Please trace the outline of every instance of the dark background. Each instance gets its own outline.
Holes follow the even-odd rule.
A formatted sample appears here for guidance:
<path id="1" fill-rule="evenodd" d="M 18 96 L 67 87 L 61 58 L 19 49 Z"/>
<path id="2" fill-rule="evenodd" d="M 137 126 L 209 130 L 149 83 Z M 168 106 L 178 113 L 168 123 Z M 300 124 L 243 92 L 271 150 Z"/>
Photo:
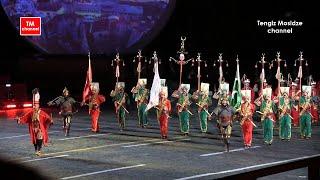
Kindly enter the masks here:
<path id="1" fill-rule="evenodd" d="M 311 73 L 315 80 L 319 80 L 318 66 L 319 62 L 319 16 L 316 3 L 307 1 L 272 1 L 254 2 L 229 0 L 223 1 L 201 0 L 177 0 L 175 9 L 167 24 L 154 40 L 143 49 L 143 55 L 151 57 L 154 50 L 157 51 L 162 62 L 159 70 L 161 78 L 166 78 L 171 91 L 177 88 L 179 77 L 179 65 L 168 61 L 170 56 L 177 58 L 177 51 L 180 45 L 180 36 L 187 36 L 186 49 L 189 53 L 186 58 L 196 57 L 197 52 L 200 52 L 203 60 L 207 60 L 208 68 L 202 67 L 202 80 L 211 83 L 211 91 L 217 85 L 218 73 L 218 68 L 212 66 L 214 60 L 218 59 L 218 53 L 223 53 L 223 59 L 228 60 L 230 67 L 224 67 L 224 74 L 227 82 L 233 83 L 235 72 L 235 58 L 238 53 L 240 60 L 240 73 L 248 75 L 252 82 L 257 79 L 261 69 L 254 69 L 255 62 L 260 60 L 261 53 L 266 53 L 266 60 L 270 61 L 276 57 L 276 52 L 280 50 L 282 59 L 287 60 L 288 68 L 283 70 L 284 74 L 291 72 L 295 79 L 298 68 L 293 66 L 294 60 L 298 58 L 300 50 L 304 52 L 304 57 L 308 60 L 309 66 L 304 68 L 304 79 Z M 0 46 L 0 75 L 10 76 L 12 82 L 26 82 L 30 91 L 35 87 L 40 87 L 42 100 L 46 101 L 55 96 L 60 94 L 66 85 L 76 97 L 80 97 L 85 81 L 88 60 L 86 55 L 55 55 L 45 54 L 39 51 L 22 37 L 18 33 L 9 21 L 2 8 L 0 8 L 0 33 L 1 37 Z M 94 54 L 92 58 L 93 81 L 100 82 L 101 92 L 107 96 L 115 84 L 114 69 L 111 65 L 111 60 L 115 58 L 101 54 Z M 293 27 L 293 34 L 270 34 L 266 33 L 267 27 L 257 27 L 257 19 L 264 21 L 290 20 L 303 21 L 303 27 Z M 128 92 L 137 83 L 136 67 L 137 63 L 131 62 L 136 54 L 120 54 L 126 65 L 121 71 L 120 80 L 126 82 Z M 190 83 L 194 90 L 197 85 L 196 72 L 197 68 L 190 63 L 185 66 L 183 79 L 184 83 Z M 142 77 L 148 77 L 148 86 L 151 86 L 153 77 L 152 64 L 144 63 Z M 275 85 L 276 81 L 274 77 L 276 67 L 267 73 L 267 81 Z"/>

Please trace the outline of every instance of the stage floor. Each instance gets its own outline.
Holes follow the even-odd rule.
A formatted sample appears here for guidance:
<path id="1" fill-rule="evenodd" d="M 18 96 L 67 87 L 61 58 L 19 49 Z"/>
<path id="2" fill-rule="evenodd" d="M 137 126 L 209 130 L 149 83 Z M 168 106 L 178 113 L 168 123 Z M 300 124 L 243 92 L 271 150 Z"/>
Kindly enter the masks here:
<path id="1" fill-rule="evenodd" d="M 188 177 L 198 179 L 212 179 L 271 165 L 276 162 L 320 154 L 320 126 L 313 126 L 313 137 L 309 140 L 299 139 L 299 129 L 293 128 L 291 142 L 280 141 L 277 127 L 274 133 L 274 143 L 270 146 L 263 144 L 261 124 L 255 129 L 252 149 L 243 149 L 241 130 L 237 121 L 234 125 L 231 141 L 231 153 L 224 152 L 224 146 L 214 122 L 209 122 L 209 133 L 203 135 L 200 131 L 199 122 L 196 114 L 191 120 L 191 128 L 190 135 L 186 137 L 180 135 L 178 118 L 174 117 L 169 120 L 169 140 L 161 140 L 158 125 L 154 114 L 150 112 L 150 127 L 146 129 L 138 128 L 135 111 L 131 110 L 130 115 L 127 119 L 127 127 L 125 131 L 120 132 L 113 112 L 104 110 L 100 118 L 100 132 L 96 134 L 90 131 L 90 120 L 86 112 L 77 113 L 73 118 L 70 137 L 65 137 L 62 128 L 62 122 L 57 113 L 53 114 L 55 122 L 49 132 L 50 144 L 42 150 L 44 154 L 41 158 L 34 155 L 34 148 L 30 141 L 27 126 L 18 124 L 14 120 L 1 116 L 0 121 L 0 155 L 8 160 L 39 170 L 45 175 L 57 179 L 154 179 L 176 179 Z M 307 168 L 266 177 L 263 179 L 307 179 Z"/>

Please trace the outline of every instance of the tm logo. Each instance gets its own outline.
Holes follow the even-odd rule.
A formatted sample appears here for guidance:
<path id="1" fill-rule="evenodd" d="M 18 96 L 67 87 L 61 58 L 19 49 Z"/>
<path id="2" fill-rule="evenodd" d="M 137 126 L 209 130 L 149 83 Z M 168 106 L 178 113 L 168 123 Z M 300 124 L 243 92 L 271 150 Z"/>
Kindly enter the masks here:
<path id="1" fill-rule="evenodd" d="M 41 34 L 41 17 L 20 17 L 20 35 L 23 36 L 40 36 Z"/>

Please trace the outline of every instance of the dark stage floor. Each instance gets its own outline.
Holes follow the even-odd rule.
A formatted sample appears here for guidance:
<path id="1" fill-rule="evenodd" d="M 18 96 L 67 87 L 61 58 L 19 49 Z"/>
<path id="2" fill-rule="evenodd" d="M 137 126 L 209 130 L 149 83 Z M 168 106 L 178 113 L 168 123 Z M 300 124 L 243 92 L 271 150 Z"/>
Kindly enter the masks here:
<path id="1" fill-rule="evenodd" d="M 151 128 L 143 129 L 137 127 L 136 115 L 131 109 L 130 116 L 127 120 L 127 131 L 120 132 L 113 112 L 104 110 L 100 120 L 101 132 L 97 134 L 90 133 L 90 120 L 88 115 L 84 112 L 76 114 L 73 120 L 72 129 L 70 137 L 65 137 L 62 131 L 62 123 L 55 112 L 54 117 L 55 123 L 50 130 L 50 146 L 43 148 L 43 157 L 35 157 L 33 150 L 33 145 L 31 145 L 27 127 L 22 125 L 17 125 L 15 121 L 3 116 L 6 114 L 1 111 L 0 128 L 0 155 L 8 160 L 39 170 L 44 174 L 55 179 L 177 179 L 182 178 L 209 179 L 221 177 L 271 165 L 281 161 L 289 161 L 296 158 L 315 155 L 320 153 L 320 133 L 319 126 L 313 126 L 313 138 L 309 140 L 302 140 L 298 138 L 298 129 L 293 127 L 293 139 L 289 142 L 281 142 L 278 137 L 278 129 L 275 130 L 274 142 L 271 146 L 263 145 L 261 125 L 254 129 L 253 147 L 247 150 L 243 150 L 242 138 L 238 123 L 235 123 L 231 143 L 231 153 L 224 152 L 224 147 L 214 123 L 209 122 L 209 134 L 201 134 L 199 123 L 195 115 L 191 121 L 191 136 L 185 137 L 179 135 L 179 123 L 176 117 L 170 118 L 169 137 L 168 141 L 160 139 L 158 124 L 153 113 L 150 113 Z M 300 169 L 267 177 L 263 179 L 307 179 L 307 169 Z"/>

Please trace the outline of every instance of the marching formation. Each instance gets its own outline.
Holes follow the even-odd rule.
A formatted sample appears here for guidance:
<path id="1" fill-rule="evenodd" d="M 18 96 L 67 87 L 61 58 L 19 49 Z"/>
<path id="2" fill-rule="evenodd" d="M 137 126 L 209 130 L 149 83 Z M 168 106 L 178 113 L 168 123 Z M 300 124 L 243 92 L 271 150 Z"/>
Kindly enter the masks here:
<path id="1" fill-rule="evenodd" d="M 219 65 L 219 89 L 210 92 L 210 83 L 201 82 L 201 76 L 200 65 L 202 61 L 199 53 L 196 59 L 185 60 L 186 52 L 184 48 L 184 42 L 187 38 L 181 38 L 181 47 L 178 53 L 179 60 L 169 57 L 180 66 L 180 78 L 179 87 L 169 96 L 168 87 L 165 79 L 160 78 L 158 70 L 159 61 L 155 51 L 152 58 L 154 62 L 154 77 L 151 89 L 147 89 L 147 79 L 140 77 L 142 56 L 140 51 L 135 59 L 139 59 L 137 68 L 138 76 L 137 84 L 131 90 L 132 98 L 136 104 L 137 112 L 137 125 L 142 128 L 149 128 L 148 112 L 151 108 L 155 108 L 162 140 L 168 138 L 168 124 L 173 110 L 172 105 L 175 103 L 182 136 L 188 136 L 190 132 L 190 116 L 197 116 L 201 133 L 208 133 L 208 121 L 214 120 L 216 123 L 227 152 L 229 148 L 233 124 L 239 122 L 242 132 L 244 148 L 250 148 L 252 144 L 253 129 L 257 126 L 256 122 L 261 122 L 263 130 L 263 139 L 266 144 L 271 145 L 274 138 L 274 127 L 279 126 L 279 139 L 287 141 L 291 140 L 292 125 L 300 127 L 300 137 L 304 139 L 312 138 L 312 123 L 319 120 L 318 108 L 320 100 L 316 85 L 311 76 L 306 85 L 302 85 L 302 52 L 296 61 L 300 61 L 299 72 L 295 81 L 289 76 L 285 81 L 280 68 L 281 62 L 286 60 L 280 59 L 280 53 L 277 53 L 277 58 L 271 62 L 266 62 L 263 54 L 261 60 L 260 88 L 257 84 L 250 88 L 250 81 L 245 74 L 240 79 L 239 60 L 237 56 L 237 69 L 232 91 L 224 78 L 222 66 L 223 61 L 221 53 L 218 60 Z M 99 132 L 100 105 L 106 101 L 106 97 L 100 94 L 99 83 L 92 81 L 91 62 L 89 53 L 89 65 L 86 82 L 83 92 L 83 100 L 79 102 L 72 98 L 66 87 L 61 95 L 48 103 L 49 106 L 60 106 L 60 114 L 63 119 L 63 127 L 65 135 L 69 137 L 72 117 L 77 111 L 77 103 L 81 106 L 88 106 L 91 119 L 91 131 L 95 133 Z M 36 154 L 41 155 L 42 144 L 46 145 L 48 141 L 48 128 L 53 124 L 52 117 L 39 108 L 40 93 L 37 88 L 33 92 L 33 110 L 16 119 L 19 124 L 28 123 L 32 143 L 35 147 Z M 126 130 L 126 117 L 130 114 L 127 108 L 130 103 L 131 96 L 125 92 L 125 82 L 119 82 L 121 60 L 118 53 L 116 57 L 112 62 L 116 62 L 116 80 L 115 89 L 110 92 L 110 96 L 114 104 L 116 119 L 119 124 L 120 132 Z M 182 69 L 189 61 L 198 62 L 198 79 L 197 90 L 190 92 L 190 84 L 182 83 Z M 278 86 L 273 90 L 266 80 L 264 68 L 267 63 L 272 67 L 273 63 L 277 63 L 276 79 L 278 80 Z M 197 112 L 192 111 L 195 105 Z"/>

